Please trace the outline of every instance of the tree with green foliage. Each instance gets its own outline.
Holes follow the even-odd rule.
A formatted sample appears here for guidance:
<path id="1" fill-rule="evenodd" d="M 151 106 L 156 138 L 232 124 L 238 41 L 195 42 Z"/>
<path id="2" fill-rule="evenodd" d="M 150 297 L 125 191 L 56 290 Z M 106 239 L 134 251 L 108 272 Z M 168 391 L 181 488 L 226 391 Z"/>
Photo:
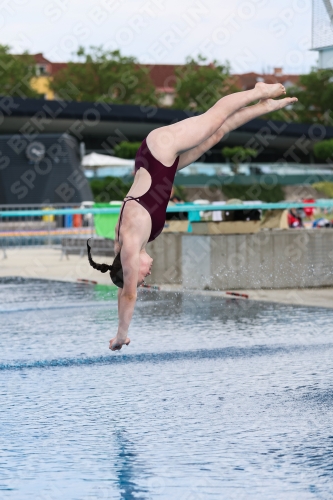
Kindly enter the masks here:
<path id="1" fill-rule="evenodd" d="M 182 200 L 182 201 L 187 202 L 187 196 L 185 187 L 181 185 L 174 185 L 173 188 L 173 194 Z"/>
<path id="2" fill-rule="evenodd" d="M 224 147 L 221 151 L 223 156 L 228 159 L 232 164 L 232 169 L 235 174 L 239 173 L 238 172 L 240 163 L 244 163 L 245 161 L 249 161 L 253 158 L 257 158 L 256 157 L 258 153 L 257 150 L 250 148 L 245 148 L 241 146 L 236 146 L 234 147 Z"/>
<path id="3" fill-rule="evenodd" d="M 266 203 L 274 203 L 282 201 L 285 199 L 285 195 L 281 185 L 269 186 L 258 184 L 246 185 L 232 184 L 222 185 L 222 191 L 225 196 L 229 199 L 239 199 L 243 201 L 254 201 L 259 200 Z"/>
<path id="4" fill-rule="evenodd" d="M 313 149 L 314 153 L 317 158 L 325 161 L 325 162 L 329 160 L 329 158 L 332 162 L 333 152 L 333 139 L 329 139 L 329 140 L 320 141 L 315 144 Z"/>
<path id="5" fill-rule="evenodd" d="M 296 122 L 307 123 L 320 123 L 326 125 L 333 125 L 333 115 L 332 111 L 333 93 L 333 69 L 313 69 L 309 74 L 301 75 L 297 86 L 294 86 L 287 89 L 287 96 L 294 96 L 298 98 L 298 102 L 293 105 L 290 117 Z M 270 117 L 277 119 L 273 113 Z M 285 111 L 282 109 L 282 116 Z"/>
<path id="6" fill-rule="evenodd" d="M 267 114 L 261 116 L 260 119 L 267 120 L 272 120 L 290 123 L 293 122 L 301 122 L 296 108 L 300 109 L 299 102 L 295 103 L 287 106 L 279 110 L 271 112 Z M 296 93 L 287 88 L 287 97 L 294 97 Z"/>
<path id="7" fill-rule="evenodd" d="M 140 142 L 131 142 L 123 141 L 118 144 L 114 146 L 114 153 L 116 157 L 127 159 L 134 159 L 139 148 L 141 144 Z"/>
<path id="8" fill-rule="evenodd" d="M 200 112 L 204 112 L 214 105 L 218 100 L 226 95 L 240 90 L 236 85 L 230 74 L 230 66 L 228 62 L 222 64 L 215 60 L 209 64 L 207 58 L 200 55 L 195 58 L 187 57 L 185 66 L 176 68 L 175 73 L 176 73 L 175 100 L 172 107 L 177 109 L 190 110 Z"/>
<path id="9" fill-rule="evenodd" d="M 132 184 L 124 182 L 121 178 L 108 176 L 104 178 L 94 178 L 90 180 L 90 184 L 93 194 L 95 202 L 100 203 L 107 203 L 111 201 L 123 200 L 127 194 Z"/>
<path id="10" fill-rule="evenodd" d="M 36 65 L 33 57 L 26 52 L 20 55 L 16 55 L 10 54 L 10 47 L 6 45 L 0 45 L 0 95 L 10 96 L 37 98 L 42 96 L 31 87 L 31 81 L 36 75 Z"/>
<path id="11" fill-rule="evenodd" d="M 69 98 L 78 101 L 88 101 L 119 104 L 150 105 L 157 105 L 155 89 L 148 72 L 143 66 L 139 66 L 135 58 L 122 55 L 119 50 L 109 51 L 92 45 L 88 51 L 80 46 L 77 52 L 78 62 L 69 62 L 67 67 L 56 73 L 50 87 L 55 93 L 61 97 L 64 91 Z"/>
<path id="12" fill-rule="evenodd" d="M 324 182 L 326 181 L 322 182 L 315 183 L 311 186 L 315 189 L 320 193 L 329 198 L 333 198 L 333 182 Z"/>

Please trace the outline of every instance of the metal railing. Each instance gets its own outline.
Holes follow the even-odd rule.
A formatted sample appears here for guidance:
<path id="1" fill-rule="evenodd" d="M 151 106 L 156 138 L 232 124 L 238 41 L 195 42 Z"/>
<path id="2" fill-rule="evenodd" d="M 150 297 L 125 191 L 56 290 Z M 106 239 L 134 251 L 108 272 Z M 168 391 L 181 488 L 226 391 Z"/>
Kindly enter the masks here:
<path id="1" fill-rule="evenodd" d="M 41 205 L 0 205 L 0 246 L 5 256 L 6 248 L 13 246 L 27 246 L 46 245 L 51 246 L 60 245 L 61 239 L 65 236 L 81 235 L 82 237 L 93 236 L 95 232 L 93 216 L 97 214 L 119 214 L 121 207 L 94 208 L 76 204 L 45 204 Z M 204 205 L 194 204 L 179 204 L 167 207 L 167 212 L 172 213 L 179 212 L 198 213 L 202 212 L 225 211 L 253 209 L 266 210 L 282 210 L 294 208 L 310 208 L 333 209 L 333 200 L 324 199 L 310 203 L 296 202 L 282 202 L 276 203 L 246 202 L 234 205 L 222 203 L 217 203 Z M 77 220 L 77 225 L 74 224 L 74 216 L 81 216 Z"/>
<path id="2" fill-rule="evenodd" d="M 333 207 L 333 200 L 324 199 L 309 203 L 297 202 L 260 203 L 246 202 L 242 204 L 233 205 L 224 203 L 218 204 L 209 204 L 205 205 L 193 204 L 177 204 L 172 206 L 168 206 L 167 212 L 180 212 L 217 211 L 244 210 L 245 209 L 274 210 L 281 210 L 295 208 L 320 208 L 324 209 Z M 3 218 L 19 217 L 23 218 L 28 217 L 38 217 L 51 215 L 71 215 L 78 214 L 85 215 L 89 214 L 93 215 L 100 214 L 120 214 L 120 207 L 94 208 L 68 208 L 68 204 L 63 208 L 41 209 L 21 210 L 17 209 L 3 211 L 0 204 L 0 223 Z"/>
<path id="3" fill-rule="evenodd" d="M 6 256 L 6 248 L 13 247 L 39 246 L 43 245 L 52 246 L 59 246 L 63 237 L 76 235 L 89 236 L 94 235 L 94 223 L 92 214 L 79 214 L 79 218 L 73 221 L 74 215 L 78 215 L 77 212 L 83 205 L 70 203 L 66 204 L 45 204 L 0 205 L 0 250 L 2 250 L 4 256 Z M 57 215 L 56 211 L 63 211 Z"/>

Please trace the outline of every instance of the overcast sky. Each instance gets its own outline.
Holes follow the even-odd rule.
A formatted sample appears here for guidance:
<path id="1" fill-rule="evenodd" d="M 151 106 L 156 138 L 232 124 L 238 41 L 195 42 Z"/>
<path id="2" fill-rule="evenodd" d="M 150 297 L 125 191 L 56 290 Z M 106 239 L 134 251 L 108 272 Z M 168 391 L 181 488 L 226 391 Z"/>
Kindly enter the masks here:
<path id="1" fill-rule="evenodd" d="M 10 45 L 15 54 L 26 50 L 32 53 L 42 52 L 46 57 L 55 62 L 69 61 L 78 46 L 102 45 L 106 48 L 114 49 L 118 48 L 126 55 L 133 55 L 142 63 L 183 63 L 187 55 L 196 56 L 199 52 L 211 60 L 216 59 L 222 62 L 229 60 L 233 72 L 269 71 L 274 67 L 282 67 L 286 73 L 305 73 L 317 62 L 317 52 L 310 52 L 311 42 L 311 0 L 81 0 L 3 0 L 0 7 L 0 43 Z"/>

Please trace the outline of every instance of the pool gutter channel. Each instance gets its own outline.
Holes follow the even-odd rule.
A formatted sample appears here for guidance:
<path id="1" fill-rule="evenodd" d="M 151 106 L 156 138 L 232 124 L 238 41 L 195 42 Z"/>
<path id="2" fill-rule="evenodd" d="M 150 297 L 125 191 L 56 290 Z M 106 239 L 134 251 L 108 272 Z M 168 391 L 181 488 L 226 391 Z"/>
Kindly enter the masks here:
<path id="1" fill-rule="evenodd" d="M 229 300 L 238 301 L 251 301 L 275 303 L 305 307 L 333 308 L 333 287 L 322 288 L 300 289 L 280 289 L 276 290 L 264 289 L 242 290 L 232 290 L 232 293 L 237 295 L 230 295 L 227 291 L 190 289 L 184 288 L 180 285 L 161 285 L 159 292 L 168 292 L 183 293 L 200 296 L 217 297 Z"/>

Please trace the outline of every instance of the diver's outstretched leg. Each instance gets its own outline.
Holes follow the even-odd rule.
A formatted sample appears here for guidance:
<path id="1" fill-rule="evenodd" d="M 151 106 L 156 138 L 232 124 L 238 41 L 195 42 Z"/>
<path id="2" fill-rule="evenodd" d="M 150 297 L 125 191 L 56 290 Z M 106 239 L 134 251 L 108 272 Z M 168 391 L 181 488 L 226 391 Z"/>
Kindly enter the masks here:
<path id="1" fill-rule="evenodd" d="M 197 146 L 215 133 L 223 124 L 227 118 L 238 110 L 257 100 L 278 97 L 287 92 L 282 84 L 266 84 L 259 81 L 253 89 L 228 95 L 222 98 L 212 107 L 204 113 L 198 116 L 192 117 L 171 125 L 155 129 L 147 136 L 147 144 L 153 155 L 166 166 L 171 165 L 179 154 Z"/>
<path id="2" fill-rule="evenodd" d="M 181 154 L 178 165 L 178 170 L 184 168 L 198 159 L 207 151 L 220 141 L 225 135 L 231 131 L 236 129 L 249 121 L 267 113 L 281 109 L 293 103 L 297 102 L 297 98 L 288 98 L 276 100 L 272 99 L 266 99 L 262 100 L 256 105 L 245 107 L 237 111 L 228 117 L 220 128 L 206 140 L 196 147 Z"/>

